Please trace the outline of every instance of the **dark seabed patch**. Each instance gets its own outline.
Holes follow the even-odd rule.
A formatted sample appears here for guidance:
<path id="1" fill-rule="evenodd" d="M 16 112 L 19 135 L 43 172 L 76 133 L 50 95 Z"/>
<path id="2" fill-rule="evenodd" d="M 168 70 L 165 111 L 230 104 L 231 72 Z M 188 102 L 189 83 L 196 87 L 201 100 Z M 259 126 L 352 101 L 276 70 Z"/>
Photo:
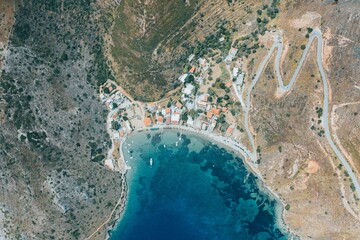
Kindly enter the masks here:
<path id="1" fill-rule="evenodd" d="M 111 233 L 111 240 L 182 239 L 255 239 L 259 240 L 272 239 L 288 239 L 287 234 L 283 232 L 277 224 L 276 210 L 280 205 L 266 193 L 259 189 L 257 178 L 246 169 L 242 160 L 224 149 L 212 144 L 208 141 L 193 135 L 180 135 L 173 131 L 166 131 L 161 134 L 152 133 L 150 138 L 144 133 L 131 136 L 127 141 L 124 148 L 128 165 L 132 167 L 127 176 L 129 188 L 128 202 L 121 220 L 117 226 Z M 154 160 L 150 167 L 150 158 Z"/>

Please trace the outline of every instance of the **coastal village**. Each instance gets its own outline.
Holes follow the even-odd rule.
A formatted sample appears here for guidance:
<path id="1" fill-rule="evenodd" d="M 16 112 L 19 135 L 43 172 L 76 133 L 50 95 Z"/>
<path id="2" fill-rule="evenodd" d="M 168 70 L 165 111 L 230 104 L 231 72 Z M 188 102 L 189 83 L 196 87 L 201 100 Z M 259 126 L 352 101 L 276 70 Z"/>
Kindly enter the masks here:
<path id="1" fill-rule="evenodd" d="M 112 146 L 106 159 L 104 165 L 111 170 L 121 171 L 125 171 L 129 168 L 126 163 L 122 153 L 122 146 L 126 139 L 127 135 L 134 131 L 157 130 L 160 128 L 171 128 L 195 131 L 206 135 L 210 137 L 221 138 L 220 141 L 233 141 L 235 145 L 239 144 L 244 131 L 237 115 L 240 109 L 243 105 L 242 95 L 244 84 L 244 73 L 241 72 L 241 64 L 239 60 L 233 62 L 238 51 L 236 48 L 231 48 L 221 64 L 216 64 L 211 60 L 200 58 L 196 59 L 193 53 L 188 58 L 188 64 L 185 66 L 183 74 L 178 77 L 178 81 L 181 82 L 181 89 L 175 93 L 170 97 L 166 97 L 156 102 L 145 103 L 136 101 L 129 96 L 123 89 L 114 82 L 109 79 L 100 89 L 100 98 L 106 105 L 110 112 L 107 121 L 107 128 L 112 140 Z"/>

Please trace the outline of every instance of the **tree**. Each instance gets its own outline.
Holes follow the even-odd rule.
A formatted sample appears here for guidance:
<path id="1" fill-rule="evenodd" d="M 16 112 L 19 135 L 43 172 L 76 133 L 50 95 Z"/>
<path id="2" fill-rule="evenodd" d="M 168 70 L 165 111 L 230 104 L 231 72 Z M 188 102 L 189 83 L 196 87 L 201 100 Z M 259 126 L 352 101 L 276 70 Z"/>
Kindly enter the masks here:
<path id="1" fill-rule="evenodd" d="M 211 96 L 215 96 L 216 94 L 214 90 L 210 88 L 208 90 L 208 94 Z"/>
<path id="2" fill-rule="evenodd" d="M 185 83 L 193 83 L 195 79 L 193 75 L 188 75 L 185 80 Z"/>
<path id="3" fill-rule="evenodd" d="M 197 117 L 197 112 L 193 109 L 192 108 L 189 112 L 189 114 L 193 119 Z"/>
<path id="4" fill-rule="evenodd" d="M 60 59 L 61 61 L 61 62 L 69 60 L 68 59 L 68 55 L 64 52 L 63 52 Z"/>
<path id="5" fill-rule="evenodd" d="M 186 112 L 183 114 L 182 114 L 181 118 L 183 121 L 187 121 L 188 119 L 188 113 Z"/>
<path id="6" fill-rule="evenodd" d="M 111 124 L 112 129 L 117 130 L 119 130 L 121 126 L 119 122 L 117 121 L 112 121 Z"/>
<path id="7" fill-rule="evenodd" d="M 301 49 L 304 50 L 305 50 L 306 46 L 305 45 L 301 45 Z"/>
<path id="8" fill-rule="evenodd" d="M 223 114 L 221 114 L 219 118 L 217 120 L 218 123 L 222 124 L 226 122 L 225 119 L 225 115 Z"/>

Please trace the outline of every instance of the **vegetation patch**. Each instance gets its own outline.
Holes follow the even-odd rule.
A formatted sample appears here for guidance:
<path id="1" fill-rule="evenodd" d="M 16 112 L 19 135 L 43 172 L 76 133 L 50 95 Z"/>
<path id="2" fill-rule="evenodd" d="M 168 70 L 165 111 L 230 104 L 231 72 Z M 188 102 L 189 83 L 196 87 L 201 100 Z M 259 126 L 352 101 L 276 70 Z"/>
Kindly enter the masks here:
<path id="1" fill-rule="evenodd" d="M 114 44 L 111 49 L 111 53 L 116 62 L 115 69 L 123 87 L 136 99 L 148 101 L 158 98 L 171 88 L 171 81 L 175 79 L 179 70 L 182 65 L 179 55 L 172 55 L 172 50 L 178 46 L 178 42 L 174 41 L 169 41 L 187 22 L 194 14 L 196 7 L 195 3 L 188 4 L 184 1 L 180 0 L 170 1 L 165 0 L 153 1 L 149 3 L 145 1 L 136 1 L 124 0 L 120 4 L 115 13 L 112 40 Z"/>

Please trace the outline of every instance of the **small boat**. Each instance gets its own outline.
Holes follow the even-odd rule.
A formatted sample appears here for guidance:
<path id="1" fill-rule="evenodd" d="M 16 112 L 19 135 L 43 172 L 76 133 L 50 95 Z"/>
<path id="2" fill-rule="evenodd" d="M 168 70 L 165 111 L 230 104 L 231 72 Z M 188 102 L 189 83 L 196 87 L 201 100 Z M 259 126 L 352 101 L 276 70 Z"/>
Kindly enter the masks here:
<path id="1" fill-rule="evenodd" d="M 164 148 L 166 148 L 166 145 L 164 143 Z"/>
<path id="2" fill-rule="evenodd" d="M 178 146 L 178 142 L 176 142 L 176 148 Z"/>
<path id="3" fill-rule="evenodd" d="M 153 159 L 151 157 L 149 163 L 150 163 L 150 167 L 152 167 L 153 163 Z"/>

